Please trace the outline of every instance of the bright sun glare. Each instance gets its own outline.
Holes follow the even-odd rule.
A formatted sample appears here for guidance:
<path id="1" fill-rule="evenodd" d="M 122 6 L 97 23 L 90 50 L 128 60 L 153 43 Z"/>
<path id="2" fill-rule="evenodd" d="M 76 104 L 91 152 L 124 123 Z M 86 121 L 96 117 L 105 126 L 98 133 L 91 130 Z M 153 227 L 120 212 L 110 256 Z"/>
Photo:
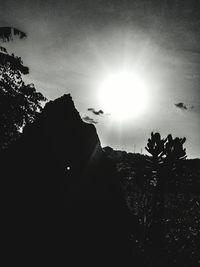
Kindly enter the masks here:
<path id="1" fill-rule="evenodd" d="M 103 82 L 100 86 L 99 91 L 99 101 L 102 108 L 105 112 L 110 113 L 113 118 L 117 120 L 125 120 L 137 117 L 141 115 L 146 109 L 148 102 L 148 95 L 147 88 L 142 80 L 142 78 L 130 72 L 121 72 L 111 75 L 109 75 Z"/>

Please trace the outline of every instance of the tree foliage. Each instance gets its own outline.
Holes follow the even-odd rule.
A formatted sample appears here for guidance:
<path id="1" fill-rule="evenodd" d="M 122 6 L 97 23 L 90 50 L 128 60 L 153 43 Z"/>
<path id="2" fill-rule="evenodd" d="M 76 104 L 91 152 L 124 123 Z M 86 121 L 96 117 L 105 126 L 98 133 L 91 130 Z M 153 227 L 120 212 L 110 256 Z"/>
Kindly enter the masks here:
<path id="1" fill-rule="evenodd" d="M 186 138 L 181 138 L 175 137 L 174 139 L 170 133 L 167 137 L 168 138 L 162 139 L 159 133 L 155 133 L 151 132 L 151 138 L 148 139 L 148 142 L 146 147 L 145 148 L 152 156 L 152 160 L 156 161 L 159 163 L 176 163 L 181 160 L 183 160 L 187 157 L 186 154 L 186 149 L 182 147 L 186 140 Z"/>
<path id="2" fill-rule="evenodd" d="M 152 137 L 148 139 L 148 142 L 146 147 L 145 148 L 152 156 L 152 160 L 154 164 L 159 164 L 163 163 L 163 157 L 165 153 L 165 147 L 166 139 L 161 139 L 161 137 L 159 133 L 155 133 L 155 135 L 152 131 L 151 136 Z"/>
<path id="3" fill-rule="evenodd" d="M 165 154 L 168 161 L 176 163 L 177 161 L 182 160 L 186 158 L 186 150 L 187 149 L 183 148 L 183 144 L 184 144 L 186 140 L 185 136 L 184 138 L 179 138 L 177 137 L 173 139 L 172 135 L 170 133 L 167 138 L 168 143 L 167 141 L 165 148 Z"/>
<path id="4" fill-rule="evenodd" d="M 164 218 L 165 202 L 165 195 L 166 185 L 170 179 L 174 179 L 180 168 L 182 160 L 186 159 L 186 149 L 182 147 L 186 140 L 186 138 L 173 138 L 171 134 L 169 134 L 166 139 L 162 139 L 159 133 L 154 133 L 152 132 L 147 144 L 146 149 L 151 155 L 149 162 L 150 172 L 150 176 L 149 181 L 155 181 L 154 185 L 153 196 L 153 200 L 150 207 L 148 207 L 148 211 L 150 209 L 152 210 L 151 217 L 151 224 L 148 226 L 150 242 L 154 245 L 158 251 L 163 245 L 164 236 L 165 228 Z M 149 190 L 147 187 L 147 191 Z"/>
<path id="5" fill-rule="evenodd" d="M 6 48 L 1 46 L 0 49 L 0 149 L 4 149 L 11 143 L 19 137 L 21 128 L 28 123 L 32 123 L 40 110 L 41 112 L 41 101 L 45 101 L 46 99 L 41 93 L 37 92 L 33 84 L 26 84 L 23 80 L 23 76 L 29 73 L 28 67 L 24 66 L 21 58 L 7 52 Z M 2 27 L 0 30 L 0 40 L 6 42 L 12 39 L 12 34 L 17 35 L 21 38 L 26 37 L 26 34 L 20 31 L 15 28 L 6 27 Z"/>

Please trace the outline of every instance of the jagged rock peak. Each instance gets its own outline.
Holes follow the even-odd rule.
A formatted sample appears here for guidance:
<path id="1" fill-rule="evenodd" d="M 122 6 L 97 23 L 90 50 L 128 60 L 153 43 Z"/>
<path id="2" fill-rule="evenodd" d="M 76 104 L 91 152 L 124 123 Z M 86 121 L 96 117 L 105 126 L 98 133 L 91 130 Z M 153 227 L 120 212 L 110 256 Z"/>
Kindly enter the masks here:
<path id="1" fill-rule="evenodd" d="M 70 104 L 74 107 L 75 107 L 74 104 L 74 103 L 70 94 L 64 94 L 64 95 L 60 97 L 55 99 L 56 100 L 51 100 L 46 104 L 45 108 L 53 104 L 55 105 L 56 104 L 63 105 L 61 104 L 66 104 L 66 103 Z"/>
<path id="2" fill-rule="evenodd" d="M 64 94 L 64 95 L 52 101 L 50 101 L 46 104 L 42 113 L 44 114 L 55 113 L 56 111 L 56 114 L 62 117 L 69 113 L 74 115 L 78 118 L 77 119 L 81 120 L 81 118 L 78 111 L 76 109 L 74 103 L 70 94 Z"/>

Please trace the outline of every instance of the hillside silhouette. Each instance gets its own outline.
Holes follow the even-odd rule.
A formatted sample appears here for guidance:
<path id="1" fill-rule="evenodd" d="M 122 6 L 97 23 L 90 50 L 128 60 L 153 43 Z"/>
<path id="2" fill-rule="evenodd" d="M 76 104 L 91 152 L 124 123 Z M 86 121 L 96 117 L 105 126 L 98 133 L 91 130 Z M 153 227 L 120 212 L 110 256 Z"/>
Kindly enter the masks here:
<path id="1" fill-rule="evenodd" d="M 163 166 L 159 165 L 157 169 L 152 164 L 152 157 L 137 153 L 128 153 L 125 151 L 115 150 L 110 147 L 105 147 L 104 150 L 109 159 L 113 161 L 117 169 L 129 209 L 136 218 L 140 225 L 140 235 L 134 251 L 140 252 L 146 260 L 146 265 L 155 266 L 197 266 L 200 261 L 200 197 L 199 193 L 200 189 L 200 159 L 186 159 L 177 162 L 177 166 L 174 165 L 170 172 L 168 168 L 168 163 Z M 162 179 L 163 187 L 159 188 L 158 179 Z"/>
<path id="2" fill-rule="evenodd" d="M 159 178 L 158 173 L 152 166 L 152 157 L 146 155 L 117 151 L 109 147 L 102 148 L 94 125 L 83 122 L 75 107 L 70 95 L 68 94 L 46 104 L 42 112 L 37 114 L 36 120 L 32 123 L 26 125 L 20 138 L 0 154 L 4 208 L 3 217 L 5 237 L 4 241 L 7 258 L 12 262 L 21 262 L 25 264 L 36 263 L 60 265 L 64 263 L 70 266 L 86 265 L 91 266 L 188 266 L 194 266 L 199 260 L 199 224 L 200 220 L 199 175 L 199 159 L 178 161 L 179 168 L 175 171 L 161 173 L 165 183 L 161 192 L 157 190 L 156 182 Z"/>
<path id="3" fill-rule="evenodd" d="M 131 246 L 129 238 L 134 224 L 133 217 L 129 212 L 121 190 L 119 178 L 114 165 L 106 156 L 101 147 L 94 125 L 83 122 L 75 107 L 70 95 L 65 95 L 46 104 L 45 108 L 33 123 L 26 126 L 20 139 L 1 155 L 4 188 L 6 208 L 6 241 L 10 251 L 16 259 L 29 263 L 40 260 L 47 263 L 60 261 L 66 263 L 72 262 L 75 267 L 81 264 L 93 265 L 112 264 L 119 263 L 124 266 L 128 265 L 131 261 Z"/>

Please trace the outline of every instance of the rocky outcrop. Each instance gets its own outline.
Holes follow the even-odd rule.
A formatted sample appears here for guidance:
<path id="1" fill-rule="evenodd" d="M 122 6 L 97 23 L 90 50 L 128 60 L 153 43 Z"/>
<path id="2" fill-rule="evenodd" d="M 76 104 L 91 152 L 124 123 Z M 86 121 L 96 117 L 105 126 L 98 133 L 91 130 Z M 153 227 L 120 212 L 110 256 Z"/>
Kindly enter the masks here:
<path id="1" fill-rule="evenodd" d="M 82 121 L 69 94 L 64 96 L 48 103 L 36 121 L 25 128 L 21 139 L 8 151 L 3 156 L 3 178 L 6 183 L 6 195 L 5 199 L 8 209 L 7 229 L 11 238 L 19 259 L 26 259 L 30 263 L 31 259 L 37 260 L 41 257 L 48 262 L 62 260 L 66 265 L 71 259 L 75 263 L 69 266 L 78 266 L 84 264 L 96 266 L 100 264 L 115 264 L 120 262 L 124 266 L 130 261 L 130 245 L 128 240 L 131 226 L 131 221 L 120 188 L 118 177 L 114 167 L 104 154 L 94 125 L 88 124 Z"/>

